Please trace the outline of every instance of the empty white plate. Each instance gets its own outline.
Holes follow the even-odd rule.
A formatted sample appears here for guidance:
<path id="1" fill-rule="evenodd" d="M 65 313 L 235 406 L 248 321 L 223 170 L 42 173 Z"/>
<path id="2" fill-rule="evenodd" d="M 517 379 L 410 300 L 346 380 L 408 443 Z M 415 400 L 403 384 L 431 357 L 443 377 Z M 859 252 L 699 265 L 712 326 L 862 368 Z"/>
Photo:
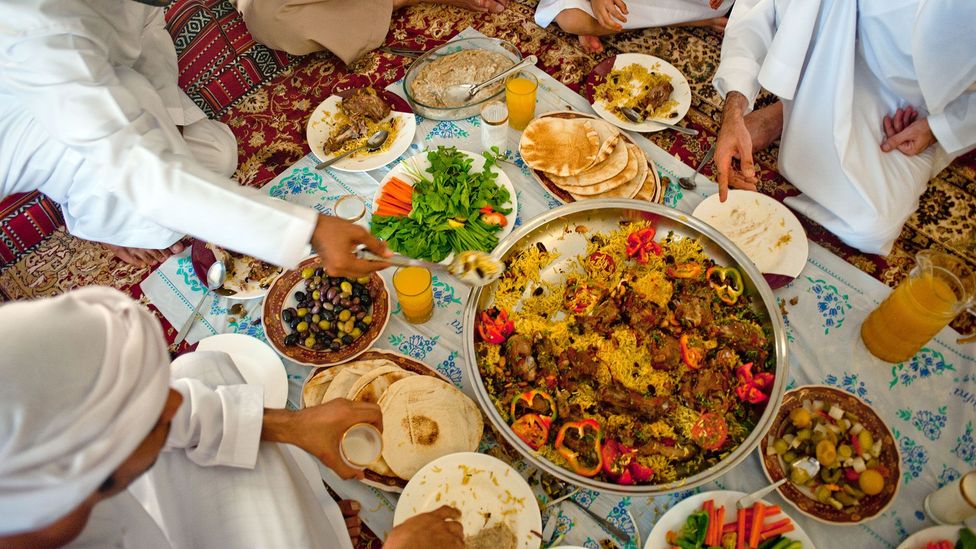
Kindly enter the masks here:
<path id="1" fill-rule="evenodd" d="M 264 407 L 282 409 L 286 406 L 288 394 L 287 374 L 281 360 L 271 347 L 256 338 L 241 334 L 220 334 L 200 340 L 197 351 L 222 351 L 229 355 L 243 377 L 248 384 L 261 385 L 264 389 Z"/>

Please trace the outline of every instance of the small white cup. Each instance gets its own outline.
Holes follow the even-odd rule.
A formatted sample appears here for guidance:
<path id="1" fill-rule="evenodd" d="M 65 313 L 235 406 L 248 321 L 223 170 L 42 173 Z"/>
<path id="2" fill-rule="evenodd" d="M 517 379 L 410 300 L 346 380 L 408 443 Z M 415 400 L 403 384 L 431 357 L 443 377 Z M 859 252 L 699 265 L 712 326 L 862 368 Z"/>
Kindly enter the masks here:
<path id="1" fill-rule="evenodd" d="M 925 498 L 923 506 L 927 516 L 938 524 L 950 525 L 961 524 L 970 517 L 976 516 L 976 470 L 967 473 L 960 478 L 931 493 Z"/>
<path id="2" fill-rule="evenodd" d="M 358 469 L 363 469 L 377 460 L 381 456 L 383 447 L 382 434 L 375 426 L 367 423 L 358 423 L 349 428 L 342 436 L 340 443 L 340 453 L 343 461 L 347 466 Z"/>

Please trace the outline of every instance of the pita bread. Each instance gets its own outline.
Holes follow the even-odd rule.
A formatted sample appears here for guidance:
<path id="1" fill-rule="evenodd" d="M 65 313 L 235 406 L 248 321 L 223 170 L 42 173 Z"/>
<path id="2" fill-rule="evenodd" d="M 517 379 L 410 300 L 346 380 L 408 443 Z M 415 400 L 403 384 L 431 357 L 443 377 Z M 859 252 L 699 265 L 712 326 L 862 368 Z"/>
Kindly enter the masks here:
<path id="1" fill-rule="evenodd" d="M 392 362 L 385 360 L 367 360 L 347 363 L 321 370 L 305 382 L 302 391 L 302 399 L 305 406 L 313 406 L 325 403 L 335 398 L 344 397 L 347 391 L 359 377 L 375 367 L 392 364 Z M 335 385 L 333 395 L 327 396 L 329 390 L 335 383 L 342 373 L 339 384 Z"/>
<path id="2" fill-rule="evenodd" d="M 377 403 L 385 391 L 394 383 L 406 377 L 417 375 L 391 363 L 391 365 L 378 367 L 363 375 L 354 383 L 345 396 L 350 400 L 360 402 Z"/>
<path id="3" fill-rule="evenodd" d="M 630 150 L 631 157 L 635 159 L 634 166 L 634 174 L 632 178 L 617 186 L 605 192 L 594 195 L 585 195 L 569 192 L 576 200 L 585 199 L 616 198 L 633 198 L 643 184 L 643 179 L 639 178 L 637 173 L 640 168 L 640 163 L 644 163 L 644 175 L 647 176 L 646 158 L 642 151 L 635 145 L 627 145 Z M 579 188 L 570 188 L 574 191 Z"/>
<path id="4" fill-rule="evenodd" d="M 475 451 L 481 438 L 484 425 L 481 413 L 477 405 L 462 392 L 450 384 L 432 376 L 415 376 L 395 382 L 381 398 L 379 403 L 383 416 L 383 457 L 397 476 L 408 480 L 427 463 L 448 454 Z"/>
<path id="5" fill-rule="evenodd" d="M 608 158 L 619 142 L 623 140 L 620 136 L 620 132 L 618 128 L 602 120 L 590 120 L 590 125 L 598 132 L 600 139 L 600 148 L 594 161 L 592 166 L 584 171 L 588 171 L 594 166 L 602 162 Z"/>
<path id="6" fill-rule="evenodd" d="M 651 171 L 656 168 L 648 167 L 646 175 L 641 187 L 635 196 L 636 199 L 644 200 L 654 202 L 658 192 L 657 185 L 657 176 Z"/>
<path id="7" fill-rule="evenodd" d="M 627 166 L 629 159 L 629 154 L 627 148 L 627 142 L 623 139 L 617 139 L 615 147 L 604 161 L 597 164 L 578 175 L 566 177 L 550 176 L 551 180 L 558 186 L 572 192 L 573 188 L 590 186 L 608 180 L 621 173 Z"/>
<path id="8" fill-rule="evenodd" d="M 587 120 L 572 120 L 548 117 L 534 120 L 524 130 L 520 143 L 520 152 L 525 163 L 534 169 L 562 176 L 577 175 L 595 162 L 600 148 L 600 135 Z"/>
<path id="9" fill-rule="evenodd" d="M 626 167 L 618 174 L 606 180 L 593 185 L 577 187 L 568 187 L 564 188 L 571 194 L 592 198 L 596 195 L 603 195 L 627 183 L 632 182 L 633 178 L 637 175 L 639 167 L 639 161 L 644 158 L 643 154 L 638 147 L 625 143 L 628 159 Z"/>

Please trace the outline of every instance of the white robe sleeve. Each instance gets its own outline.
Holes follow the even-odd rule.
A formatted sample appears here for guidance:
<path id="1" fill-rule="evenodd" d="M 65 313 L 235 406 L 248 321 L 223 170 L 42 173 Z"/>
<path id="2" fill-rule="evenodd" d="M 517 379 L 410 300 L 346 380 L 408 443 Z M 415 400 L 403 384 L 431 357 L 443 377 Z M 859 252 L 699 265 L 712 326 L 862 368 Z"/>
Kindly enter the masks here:
<path id="1" fill-rule="evenodd" d="M 173 388 L 183 395 L 183 403 L 173 419 L 165 450 L 170 451 L 184 451 L 190 460 L 201 466 L 229 466 L 253 469 L 257 459 L 264 412 L 262 386 L 246 385 L 227 354 L 220 352 L 195 352 L 183 355 L 173 362 Z"/>
<path id="2" fill-rule="evenodd" d="M 148 12 L 142 36 L 142 45 L 141 54 L 133 67 L 150 81 L 158 92 L 170 116 L 177 126 L 187 126 L 201 119 L 203 113 L 198 109 L 188 110 L 195 115 L 191 118 L 187 117 L 188 111 L 184 108 L 183 93 L 178 84 L 179 72 L 176 53 L 172 38 L 165 26 L 164 12 L 160 9 L 146 8 Z"/>
<path id="3" fill-rule="evenodd" d="M 738 0 L 734 5 L 725 32 L 722 44 L 720 63 L 712 83 L 723 100 L 732 90 L 741 93 L 749 100 L 750 110 L 760 92 L 759 74 L 775 32 L 775 22 L 776 8 L 774 0 Z"/>
<path id="4" fill-rule="evenodd" d="M 104 168 L 105 180 L 100 182 L 145 217 L 173 231 L 185 233 L 284 267 L 292 267 L 301 259 L 318 217 L 314 210 L 272 199 L 255 189 L 244 188 L 201 167 L 188 155 L 175 152 L 160 127 L 161 122 L 141 107 L 137 98 L 119 81 L 104 45 L 93 38 L 65 31 L 63 26 L 53 25 L 47 28 L 22 31 L 13 37 L 0 33 L 0 67 L 7 90 L 13 92 L 50 136 Z"/>
<path id="5" fill-rule="evenodd" d="M 976 92 L 966 92 L 961 96 L 949 103 L 943 111 L 928 117 L 930 128 L 938 141 L 950 156 L 954 156 L 960 153 L 976 144 Z"/>

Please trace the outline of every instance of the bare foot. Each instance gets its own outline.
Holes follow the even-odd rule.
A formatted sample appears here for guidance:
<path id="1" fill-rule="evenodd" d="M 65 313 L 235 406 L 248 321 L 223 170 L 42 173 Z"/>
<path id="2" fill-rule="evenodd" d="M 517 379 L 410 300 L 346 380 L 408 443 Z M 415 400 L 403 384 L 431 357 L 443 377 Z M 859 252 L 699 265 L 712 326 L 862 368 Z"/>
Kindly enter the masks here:
<path id="1" fill-rule="evenodd" d="M 580 35 L 578 38 L 580 43 L 584 50 L 590 53 L 601 53 L 604 49 L 601 40 L 597 36 L 587 35 Z"/>
<path id="2" fill-rule="evenodd" d="M 480 12 L 501 13 L 507 5 L 508 0 L 431 0 L 432 3 L 438 4 L 451 5 L 467 9 L 473 11 Z"/>
<path id="3" fill-rule="evenodd" d="M 753 153 L 764 149 L 781 137 L 783 128 L 783 104 L 779 101 L 771 105 L 751 112 L 744 117 L 744 122 L 750 134 L 753 146 Z"/>
<path id="4" fill-rule="evenodd" d="M 152 249 L 125 247 L 102 243 L 117 257 L 128 264 L 140 267 L 147 266 L 162 262 L 171 255 L 181 252 L 184 248 L 183 242 L 178 242 L 165 249 Z"/>
<path id="5" fill-rule="evenodd" d="M 341 500 L 339 503 L 340 510 L 345 520 L 346 527 L 350 537 L 354 542 L 358 539 L 361 533 L 361 521 L 358 515 L 360 508 L 359 502 L 352 500 Z"/>

